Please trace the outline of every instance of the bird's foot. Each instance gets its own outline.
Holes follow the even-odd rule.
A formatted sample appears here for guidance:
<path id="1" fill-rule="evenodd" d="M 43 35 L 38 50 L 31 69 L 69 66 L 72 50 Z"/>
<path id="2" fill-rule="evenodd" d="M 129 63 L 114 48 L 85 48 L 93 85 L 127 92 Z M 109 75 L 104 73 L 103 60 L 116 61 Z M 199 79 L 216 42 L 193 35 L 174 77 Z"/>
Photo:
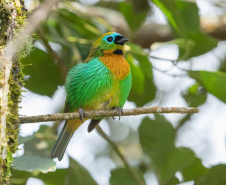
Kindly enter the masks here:
<path id="1" fill-rule="evenodd" d="M 117 110 L 116 111 L 119 116 L 119 121 L 121 117 L 121 116 L 123 113 L 123 109 L 120 107 L 114 107 L 113 110 Z M 115 119 L 114 115 L 112 118 Z"/>
<path id="2" fill-rule="evenodd" d="M 82 122 L 83 124 L 83 120 L 86 116 L 85 115 L 85 111 L 81 108 L 79 108 L 78 111 L 80 115 L 80 119 Z"/>

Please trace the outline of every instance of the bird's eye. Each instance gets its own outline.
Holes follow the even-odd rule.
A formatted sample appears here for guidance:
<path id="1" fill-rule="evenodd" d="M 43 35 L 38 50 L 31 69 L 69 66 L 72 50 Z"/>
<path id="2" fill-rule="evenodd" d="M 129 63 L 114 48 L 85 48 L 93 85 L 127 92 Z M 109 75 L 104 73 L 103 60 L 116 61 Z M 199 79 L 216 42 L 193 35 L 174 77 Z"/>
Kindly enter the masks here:
<path id="1" fill-rule="evenodd" d="M 107 40 L 108 42 L 112 42 L 113 41 L 113 37 L 108 37 Z"/>

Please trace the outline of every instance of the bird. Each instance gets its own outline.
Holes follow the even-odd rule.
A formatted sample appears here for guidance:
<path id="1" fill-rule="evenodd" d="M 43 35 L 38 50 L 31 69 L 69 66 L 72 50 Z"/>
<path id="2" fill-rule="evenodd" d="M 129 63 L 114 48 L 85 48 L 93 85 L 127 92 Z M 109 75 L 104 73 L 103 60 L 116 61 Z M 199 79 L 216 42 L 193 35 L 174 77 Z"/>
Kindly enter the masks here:
<path id="1" fill-rule="evenodd" d="M 83 122 L 87 120 L 85 117 L 85 111 L 96 110 L 110 110 L 115 109 L 119 115 L 119 120 L 122 113 L 122 109 L 128 97 L 132 83 L 132 78 L 130 66 L 124 57 L 125 50 L 123 44 L 129 40 L 120 34 L 115 32 L 108 32 L 95 41 L 91 47 L 88 57 L 82 62 L 74 66 L 68 73 L 65 82 L 65 86 L 66 96 L 64 112 L 66 113 L 71 112 L 79 112 L 80 116 L 80 119 L 66 121 L 60 134 L 51 152 L 51 158 L 57 158 L 61 161 L 71 138 L 72 138 L 74 132 L 81 126 Z M 92 119 L 88 126 L 88 132 L 90 132 L 105 118 L 98 118 Z"/>

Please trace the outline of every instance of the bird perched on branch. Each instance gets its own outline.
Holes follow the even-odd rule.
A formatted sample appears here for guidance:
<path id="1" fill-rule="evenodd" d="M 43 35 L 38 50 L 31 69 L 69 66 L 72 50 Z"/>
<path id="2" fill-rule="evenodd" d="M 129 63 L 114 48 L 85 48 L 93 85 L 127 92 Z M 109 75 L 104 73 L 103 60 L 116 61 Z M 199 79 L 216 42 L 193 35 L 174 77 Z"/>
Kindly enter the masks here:
<path id="1" fill-rule="evenodd" d="M 80 112 L 80 119 L 66 121 L 58 139 L 51 153 L 51 157 L 54 158 L 58 157 L 59 161 L 63 158 L 66 148 L 73 134 L 85 120 L 85 111 L 94 110 L 107 110 L 116 109 L 120 117 L 122 113 L 122 109 L 130 92 L 132 80 L 130 67 L 124 57 L 124 43 L 129 40 L 125 38 L 122 35 L 115 32 L 110 32 L 105 34 L 95 41 L 91 48 L 89 55 L 85 61 L 73 67 L 69 72 L 66 79 L 65 87 L 67 96 L 66 99 L 64 112 Z M 96 119 L 92 119 L 88 127 L 88 132 L 90 132 L 100 123 L 103 118 L 98 118 Z"/>

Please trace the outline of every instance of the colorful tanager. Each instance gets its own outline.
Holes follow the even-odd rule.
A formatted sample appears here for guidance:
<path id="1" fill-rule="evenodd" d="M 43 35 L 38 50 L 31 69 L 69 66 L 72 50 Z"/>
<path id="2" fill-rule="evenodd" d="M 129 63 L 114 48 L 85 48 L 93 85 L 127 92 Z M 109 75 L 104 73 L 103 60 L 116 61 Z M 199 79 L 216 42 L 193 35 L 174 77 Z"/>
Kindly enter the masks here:
<path id="1" fill-rule="evenodd" d="M 67 96 L 66 98 L 64 112 L 80 112 L 80 119 L 66 121 L 66 122 L 51 153 L 51 157 L 54 158 L 58 157 L 59 161 L 63 158 L 66 148 L 73 134 L 85 120 L 85 111 L 94 110 L 107 110 L 116 109 L 120 117 L 122 113 L 122 109 L 130 92 L 132 80 L 131 75 L 130 67 L 124 57 L 124 43 L 129 40 L 125 38 L 122 35 L 115 32 L 110 32 L 105 34 L 95 41 L 91 48 L 89 55 L 85 61 L 73 67 L 69 72 L 66 79 L 65 87 Z M 100 122 L 104 118 L 99 118 L 97 119 L 92 119 L 88 127 L 88 132 L 91 132 Z"/>

